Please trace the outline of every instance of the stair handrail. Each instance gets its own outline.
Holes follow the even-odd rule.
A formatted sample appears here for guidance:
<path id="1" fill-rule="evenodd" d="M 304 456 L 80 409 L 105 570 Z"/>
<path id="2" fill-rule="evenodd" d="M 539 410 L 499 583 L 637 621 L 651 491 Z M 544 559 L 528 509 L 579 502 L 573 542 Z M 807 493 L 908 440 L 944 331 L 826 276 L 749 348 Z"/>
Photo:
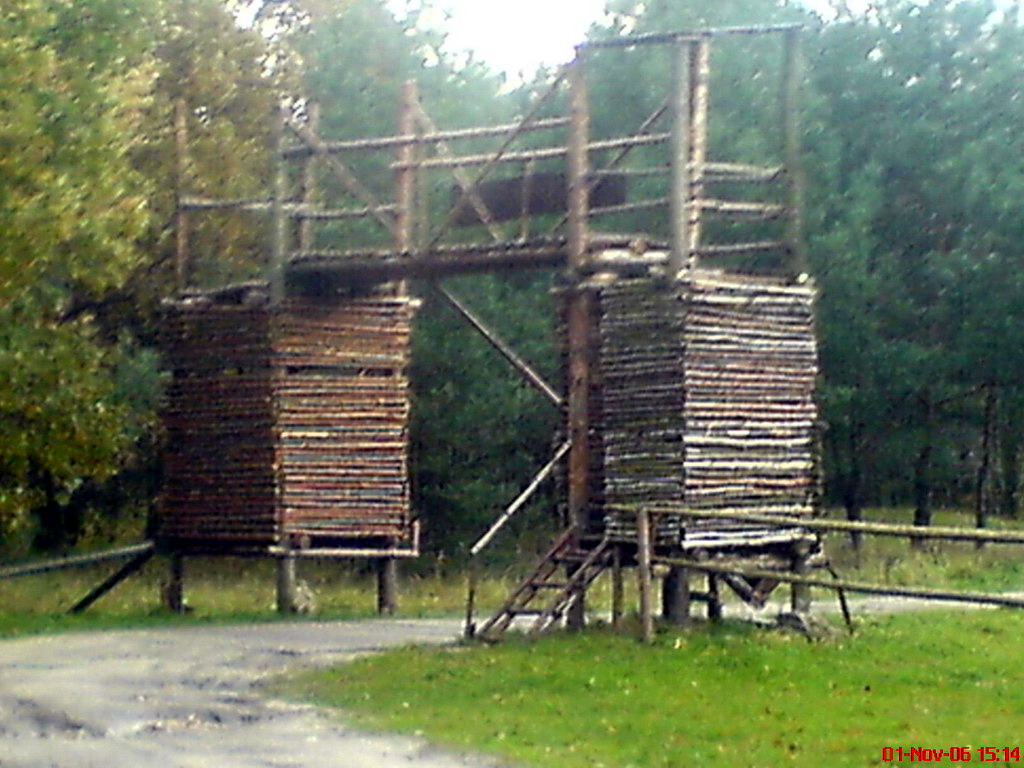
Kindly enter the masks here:
<path id="1" fill-rule="evenodd" d="M 506 508 L 483 535 L 478 539 L 470 549 L 470 556 L 474 557 L 487 546 L 495 536 L 518 512 L 532 496 L 540 485 L 554 470 L 560 460 L 568 453 L 572 444 L 571 440 L 565 440 L 555 453 L 551 460 L 536 474 L 531 482 Z"/>
<path id="2" fill-rule="evenodd" d="M 515 499 L 511 502 L 486 531 L 470 548 L 469 553 L 466 615 L 464 632 L 467 640 L 475 636 L 475 601 L 478 576 L 478 556 L 504 527 L 525 505 L 544 481 L 553 473 L 558 464 L 568 453 L 572 445 L 571 439 L 565 439 L 551 458 L 535 475 L 531 481 Z"/>

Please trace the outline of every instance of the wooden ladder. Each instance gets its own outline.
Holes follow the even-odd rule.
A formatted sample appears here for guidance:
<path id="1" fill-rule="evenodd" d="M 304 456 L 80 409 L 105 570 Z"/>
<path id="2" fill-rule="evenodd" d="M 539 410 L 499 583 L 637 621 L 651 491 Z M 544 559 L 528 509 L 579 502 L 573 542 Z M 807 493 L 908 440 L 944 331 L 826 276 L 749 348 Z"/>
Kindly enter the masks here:
<path id="1" fill-rule="evenodd" d="M 577 535 L 573 527 L 561 534 L 530 575 L 517 587 L 498 612 L 481 627 L 476 636 L 485 640 L 498 640 L 518 617 L 535 617 L 528 631 L 532 634 L 542 632 L 558 622 L 577 597 L 583 594 L 590 585 L 610 563 L 609 541 L 605 538 L 592 548 L 584 550 L 575 547 Z"/>

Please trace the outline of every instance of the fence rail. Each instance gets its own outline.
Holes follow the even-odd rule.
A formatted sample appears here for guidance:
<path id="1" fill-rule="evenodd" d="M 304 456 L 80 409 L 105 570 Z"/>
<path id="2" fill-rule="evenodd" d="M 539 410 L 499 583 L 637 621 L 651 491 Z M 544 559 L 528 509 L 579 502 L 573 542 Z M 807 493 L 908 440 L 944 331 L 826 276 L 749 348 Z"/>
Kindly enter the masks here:
<path id="1" fill-rule="evenodd" d="M 153 551 L 155 546 L 153 542 L 145 542 L 140 544 L 93 553 L 73 556 L 0 568 L 0 580 L 44 573 L 73 568 L 89 566 L 95 564 L 138 556 Z"/>
<path id="2" fill-rule="evenodd" d="M 950 526 L 920 526 L 889 523 L 812 519 L 795 516 L 759 514 L 728 510 L 701 510 L 673 509 L 669 507 L 649 507 L 648 511 L 654 515 L 677 515 L 689 518 L 719 519 L 772 525 L 801 527 L 810 530 L 837 532 L 858 532 L 867 534 L 920 539 L 938 539 L 1015 544 L 1024 544 L 1024 531 L 1005 531 L 962 528 Z M 637 511 L 634 507 L 624 511 Z"/>

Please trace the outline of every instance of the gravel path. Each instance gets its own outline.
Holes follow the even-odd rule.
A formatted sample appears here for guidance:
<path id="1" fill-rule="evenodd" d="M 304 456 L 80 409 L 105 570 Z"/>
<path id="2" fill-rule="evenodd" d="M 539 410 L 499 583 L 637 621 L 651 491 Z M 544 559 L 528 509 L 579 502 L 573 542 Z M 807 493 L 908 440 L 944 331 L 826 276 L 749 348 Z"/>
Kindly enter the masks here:
<path id="1" fill-rule="evenodd" d="M 373 620 L 356 622 L 271 624 L 221 627 L 63 634 L 0 642 L 0 767 L 5 768 L 370 768 L 459 768 L 489 766 L 494 762 L 442 753 L 419 740 L 363 733 L 331 720 L 311 707 L 265 700 L 257 690 L 260 679 L 292 666 L 338 662 L 366 652 L 407 643 L 444 643 L 457 637 L 461 626 L 454 620 Z"/>

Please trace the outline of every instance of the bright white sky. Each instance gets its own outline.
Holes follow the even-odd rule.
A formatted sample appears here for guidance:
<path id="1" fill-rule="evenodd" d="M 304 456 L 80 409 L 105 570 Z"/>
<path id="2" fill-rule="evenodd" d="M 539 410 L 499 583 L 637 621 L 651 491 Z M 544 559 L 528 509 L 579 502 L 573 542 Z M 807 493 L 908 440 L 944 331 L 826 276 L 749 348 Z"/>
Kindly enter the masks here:
<path id="1" fill-rule="evenodd" d="M 438 0 L 437 5 L 449 14 L 449 18 L 430 19 L 431 25 L 448 32 L 448 49 L 454 52 L 469 49 L 496 71 L 504 71 L 515 77 L 521 72 L 528 76 L 543 64 L 557 64 L 571 60 L 574 46 L 583 41 L 591 24 L 603 17 L 605 0 Z M 404 6 L 403 0 L 389 0 L 389 4 L 399 14 Z"/>

